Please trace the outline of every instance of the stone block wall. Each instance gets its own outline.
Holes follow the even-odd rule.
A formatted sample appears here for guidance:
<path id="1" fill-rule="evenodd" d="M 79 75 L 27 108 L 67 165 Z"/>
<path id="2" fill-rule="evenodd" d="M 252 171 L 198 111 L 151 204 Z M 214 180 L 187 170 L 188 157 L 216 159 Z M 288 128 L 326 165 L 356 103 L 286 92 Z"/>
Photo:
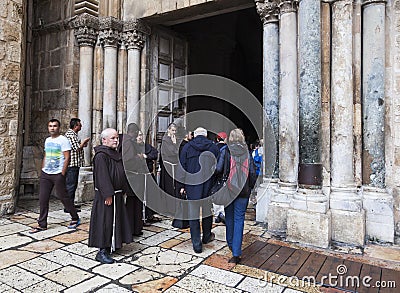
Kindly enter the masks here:
<path id="1" fill-rule="evenodd" d="M 26 125 L 24 147 L 23 152 L 24 154 L 20 187 L 20 197 L 33 195 L 37 197 L 38 183 L 40 172 L 44 141 L 48 136 L 47 123 L 50 118 L 60 119 L 62 134 L 68 130 L 70 118 L 77 117 L 78 111 L 79 56 L 79 48 L 75 43 L 74 33 L 70 23 L 73 14 L 74 0 L 39 0 L 33 2 L 33 14 L 30 20 L 32 30 L 31 63 L 26 65 L 30 70 L 31 79 L 26 82 L 30 85 L 29 96 L 25 97 L 29 100 L 29 108 L 25 112 Z"/>
<path id="2" fill-rule="evenodd" d="M 25 46 L 24 33 L 24 6 L 22 0 L 4 0 L 0 2 L 0 215 L 14 211 L 21 159 L 21 141 L 23 97 L 24 63 L 24 50 Z"/>

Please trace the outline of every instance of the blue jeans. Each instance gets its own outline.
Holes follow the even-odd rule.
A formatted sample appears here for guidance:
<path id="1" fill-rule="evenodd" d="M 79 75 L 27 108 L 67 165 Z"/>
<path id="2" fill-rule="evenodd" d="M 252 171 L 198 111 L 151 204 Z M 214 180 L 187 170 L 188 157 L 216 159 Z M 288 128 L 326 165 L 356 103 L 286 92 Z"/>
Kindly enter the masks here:
<path id="1" fill-rule="evenodd" d="M 242 252 L 241 247 L 242 243 L 244 226 L 245 214 L 248 204 L 249 198 L 245 198 L 237 197 L 232 203 L 225 208 L 226 239 L 229 247 L 231 247 L 233 256 L 241 256 Z"/>
<path id="2" fill-rule="evenodd" d="M 74 203 L 75 196 L 75 192 L 77 188 L 79 175 L 79 171 L 80 167 L 68 167 L 66 174 L 66 187 L 68 195 L 72 200 Z"/>

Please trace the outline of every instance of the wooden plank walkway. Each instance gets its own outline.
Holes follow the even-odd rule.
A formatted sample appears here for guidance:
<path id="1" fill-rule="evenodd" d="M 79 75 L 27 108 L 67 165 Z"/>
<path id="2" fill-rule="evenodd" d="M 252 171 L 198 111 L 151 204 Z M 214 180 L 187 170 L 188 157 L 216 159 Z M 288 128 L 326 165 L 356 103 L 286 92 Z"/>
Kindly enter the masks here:
<path id="1" fill-rule="evenodd" d="M 297 249 L 261 241 L 256 241 L 243 250 L 241 264 L 290 277 L 296 277 L 299 279 L 306 277 L 307 280 L 315 278 L 316 284 L 348 291 L 349 292 L 368 293 L 372 292 L 379 293 L 400 292 L 400 271 L 392 270 L 364 263 L 332 256 L 327 256 L 319 253 L 307 251 L 303 249 Z"/>

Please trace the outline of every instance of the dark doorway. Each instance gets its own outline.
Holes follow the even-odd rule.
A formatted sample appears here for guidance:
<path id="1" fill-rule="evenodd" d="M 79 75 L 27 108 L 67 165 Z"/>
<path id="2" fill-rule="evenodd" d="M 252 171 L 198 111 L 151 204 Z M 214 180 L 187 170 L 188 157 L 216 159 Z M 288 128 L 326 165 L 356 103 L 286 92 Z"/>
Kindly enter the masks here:
<path id="1" fill-rule="evenodd" d="M 262 23 L 254 7 L 246 9 L 172 26 L 171 29 L 185 36 L 189 44 L 188 57 L 188 74 L 212 74 L 222 76 L 237 82 L 248 89 L 262 104 L 263 94 L 262 51 Z M 187 98 L 187 112 L 202 110 L 210 110 L 215 111 L 227 117 L 244 130 L 248 143 L 254 142 L 258 138 L 247 117 L 238 109 L 230 104 L 211 97 L 198 96 Z"/>

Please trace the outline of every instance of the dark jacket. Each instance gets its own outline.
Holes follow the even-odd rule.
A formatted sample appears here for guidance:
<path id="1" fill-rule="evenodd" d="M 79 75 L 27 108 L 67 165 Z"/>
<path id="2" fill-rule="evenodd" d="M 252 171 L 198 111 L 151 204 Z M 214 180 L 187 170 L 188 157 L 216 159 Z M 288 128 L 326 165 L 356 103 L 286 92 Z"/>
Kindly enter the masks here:
<path id="1" fill-rule="evenodd" d="M 179 168 L 177 174 L 178 174 L 177 178 L 179 182 L 179 187 L 184 186 L 188 199 L 195 200 L 207 197 L 212 183 L 212 176 L 214 172 L 217 156 L 218 158 L 219 151 L 218 147 L 210 140 L 203 136 L 199 135 L 193 139 L 184 146 L 180 155 L 181 168 Z"/>
<path id="2" fill-rule="evenodd" d="M 218 159 L 215 171 L 216 175 L 222 175 L 224 172 L 228 176 L 230 170 L 224 170 L 224 161 L 226 156 L 230 157 L 226 159 L 230 160 L 231 156 L 237 157 L 239 160 L 243 161 L 247 157 L 249 160 L 249 171 L 247 179 L 241 191 L 238 196 L 241 197 L 249 197 L 252 189 L 253 189 L 256 182 L 257 178 L 254 162 L 252 157 L 249 153 L 246 145 L 243 145 L 238 143 L 234 143 L 223 149 Z"/>

